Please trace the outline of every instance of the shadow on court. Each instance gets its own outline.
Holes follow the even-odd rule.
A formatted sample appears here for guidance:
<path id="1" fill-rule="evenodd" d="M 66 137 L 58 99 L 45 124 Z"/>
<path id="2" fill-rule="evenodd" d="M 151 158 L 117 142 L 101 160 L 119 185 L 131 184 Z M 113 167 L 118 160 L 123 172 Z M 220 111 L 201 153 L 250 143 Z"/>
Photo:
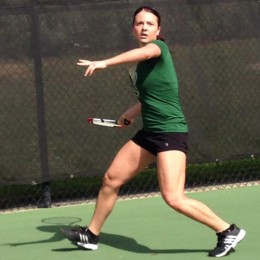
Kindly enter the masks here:
<path id="1" fill-rule="evenodd" d="M 42 232 L 47 232 L 52 234 L 50 238 L 42 240 L 26 241 L 27 242 L 15 243 L 10 243 L 4 245 L 14 246 L 12 247 L 27 245 L 39 244 L 46 243 L 57 242 L 63 240 L 64 238 L 60 232 L 59 231 L 62 226 L 51 226 L 47 225 L 45 226 L 41 226 L 37 227 L 38 230 Z"/>
<path id="2" fill-rule="evenodd" d="M 42 232 L 49 233 L 53 234 L 50 238 L 42 240 L 30 241 L 19 243 L 10 243 L 4 245 L 9 245 L 14 247 L 17 246 L 28 245 L 45 243 L 58 242 L 64 239 L 64 236 L 60 233 L 60 228 L 65 227 L 72 225 L 81 221 L 81 219 L 80 218 L 70 217 L 54 217 L 50 218 L 45 218 L 40 221 L 43 223 L 48 225 L 46 225 L 38 226 L 36 229 Z"/>
<path id="3" fill-rule="evenodd" d="M 105 233 L 101 233 L 101 239 L 100 244 L 104 244 L 108 246 L 126 251 L 128 251 L 138 253 L 152 254 L 157 255 L 155 254 L 180 253 L 185 253 L 202 252 L 206 252 L 209 250 L 207 249 L 199 249 L 201 250 L 193 249 L 152 249 L 148 247 L 137 242 L 135 239 L 120 235 L 114 234 Z"/>
<path id="4" fill-rule="evenodd" d="M 134 239 L 129 237 L 124 236 L 115 234 L 103 233 L 103 231 L 100 235 L 100 240 L 99 245 L 103 244 L 107 246 L 115 248 L 126 251 L 137 253 L 151 254 L 155 255 L 158 254 L 162 254 L 185 253 L 204 252 L 208 252 L 208 249 L 199 249 L 201 250 L 195 249 L 152 249 L 146 246 L 139 243 Z M 79 247 L 74 247 L 76 248 L 66 248 L 54 249 L 51 251 L 60 252 L 64 252 L 78 250 L 86 250 Z"/>
<path id="5" fill-rule="evenodd" d="M 148 247 L 137 242 L 135 239 L 121 235 L 105 233 L 102 232 L 100 235 L 100 244 L 126 251 L 137 253 L 150 254 L 154 255 L 161 254 L 187 253 L 202 252 L 206 252 L 209 250 L 199 249 L 201 250 L 195 249 L 152 249 Z M 18 243 L 12 243 L 4 244 L 13 247 L 46 243 L 51 243 L 58 242 L 65 239 L 60 231 L 61 225 L 47 225 L 43 226 L 36 227 L 39 231 L 52 234 L 49 239 L 29 241 Z M 69 252 L 77 250 L 86 250 L 79 247 L 71 248 L 69 244 L 70 242 L 68 239 L 68 248 L 51 249 L 54 252 Z"/>

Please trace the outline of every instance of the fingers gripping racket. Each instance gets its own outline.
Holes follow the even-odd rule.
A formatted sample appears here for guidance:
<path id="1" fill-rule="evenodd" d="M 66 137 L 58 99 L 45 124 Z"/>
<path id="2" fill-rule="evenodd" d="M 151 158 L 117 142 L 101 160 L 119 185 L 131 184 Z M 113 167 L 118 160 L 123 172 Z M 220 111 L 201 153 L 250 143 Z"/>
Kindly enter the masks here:
<path id="1" fill-rule="evenodd" d="M 110 127 L 119 127 L 119 128 L 123 126 L 119 124 L 118 124 L 117 120 L 111 119 L 94 118 L 88 118 L 88 123 L 90 123 L 96 125 Z M 130 121 L 126 119 L 124 121 L 124 125 L 128 126 L 129 124 L 130 126 Z"/>

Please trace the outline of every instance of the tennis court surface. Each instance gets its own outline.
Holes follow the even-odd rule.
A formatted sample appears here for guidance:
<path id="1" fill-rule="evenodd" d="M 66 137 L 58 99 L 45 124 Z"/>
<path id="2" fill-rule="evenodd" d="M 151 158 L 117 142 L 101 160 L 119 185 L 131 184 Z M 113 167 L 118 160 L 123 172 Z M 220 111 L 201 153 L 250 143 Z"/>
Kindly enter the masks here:
<path id="1" fill-rule="evenodd" d="M 61 226 L 74 225 L 83 225 L 89 222 L 94 206 L 90 204 L 34 210 L 1 214 L 1 234 L 0 243 L 1 259 L 5 260 L 14 259 L 25 260 L 34 259 L 46 259 L 50 260 L 63 259 L 80 259 L 109 260 L 124 259 L 128 260 L 163 259 L 186 260 L 212 259 L 207 256 L 207 251 L 216 245 L 216 236 L 211 230 L 171 210 L 160 197 L 118 201 L 114 211 L 104 226 L 99 245 L 99 249 L 95 251 L 87 251 L 76 247 L 63 237 L 59 230 Z M 260 186 L 236 188 L 223 190 L 193 193 L 187 195 L 204 202 L 229 222 L 234 222 L 247 231 L 247 235 L 243 242 L 237 246 L 236 251 L 224 259 L 249 260 L 255 260 L 259 258 L 260 250 L 259 242 L 260 220 Z"/>

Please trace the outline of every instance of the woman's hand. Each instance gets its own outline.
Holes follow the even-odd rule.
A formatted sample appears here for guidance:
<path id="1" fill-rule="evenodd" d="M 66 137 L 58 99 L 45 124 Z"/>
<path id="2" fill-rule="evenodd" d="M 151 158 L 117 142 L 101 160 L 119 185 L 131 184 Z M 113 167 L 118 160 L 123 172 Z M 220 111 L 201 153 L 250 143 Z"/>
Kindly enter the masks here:
<path id="1" fill-rule="evenodd" d="M 96 70 L 100 70 L 106 68 L 107 66 L 106 62 L 104 61 L 95 61 L 85 60 L 79 59 L 79 63 L 78 61 L 77 65 L 82 66 L 86 66 L 88 67 L 85 72 L 84 76 L 91 76 Z"/>
<path id="2" fill-rule="evenodd" d="M 126 116 L 122 116 L 118 119 L 117 123 L 120 125 L 121 125 L 122 128 L 124 128 L 128 127 L 132 124 L 134 120 L 132 118 L 131 120 L 126 118 L 124 117 Z"/>

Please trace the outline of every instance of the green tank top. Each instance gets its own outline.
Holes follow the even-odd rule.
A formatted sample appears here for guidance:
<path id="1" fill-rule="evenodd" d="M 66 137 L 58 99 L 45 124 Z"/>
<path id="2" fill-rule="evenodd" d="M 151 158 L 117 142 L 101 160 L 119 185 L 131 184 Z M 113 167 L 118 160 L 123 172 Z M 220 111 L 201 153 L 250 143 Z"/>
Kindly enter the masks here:
<path id="1" fill-rule="evenodd" d="M 135 82 L 136 93 L 141 103 L 141 111 L 144 130 L 150 132 L 188 132 L 187 124 L 180 105 L 179 96 L 178 80 L 176 74 L 171 55 L 167 46 L 162 40 L 157 40 L 152 42 L 158 46 L 161 50 L 161 56 L 157 58 L 153 58 L 145 61 L 139 62 L 136 69 L 135 79 L 134 84 Z"/>

